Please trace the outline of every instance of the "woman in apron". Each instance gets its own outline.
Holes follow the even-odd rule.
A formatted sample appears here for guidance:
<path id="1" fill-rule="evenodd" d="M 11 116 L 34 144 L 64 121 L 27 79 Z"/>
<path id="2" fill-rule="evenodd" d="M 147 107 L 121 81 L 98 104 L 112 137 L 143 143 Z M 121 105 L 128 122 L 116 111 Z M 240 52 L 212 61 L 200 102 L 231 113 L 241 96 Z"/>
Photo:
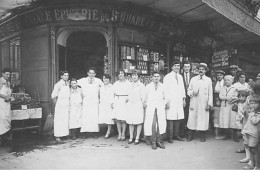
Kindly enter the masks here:
<path id="1" fill-rule="evenodd" d="M 69 134 L 69 107 L 70 91 L 68 77 L 69 79 L 69 73 L 66 71 L 61 71 L 60 74 L 61 80 L 55 84 L 53 91 L 51 95 L 55 105 L 54 122 L 54 136 L 56 137 L 56 141 L 59 142 L 61 142 L 61 137 L 68 136 Z"/>
<path id="2" fill-rule="evenodd" d="M 112 84 L 110 83 L 111 77 L 109 74 L 104 74 L 103 77 L 104 87 L 103 85 L 100 89 L 100 96 L 99 113 L 99 124 L 107 124 L 108 128 L 106 133 L 105 138 L 106 139 L 110 137 L 111 129 L 114 122 L 112 119 L 113 113 L 113 109 L 111 108 L 111 104 L 113 101 L 113 95 Z"/>
<path id="3" fill-rule="evenodd" d="M 126 123 L 127 110 L 128 94 L 130 86 L 130 82 L 125 79 L 125 73 L 122 69 L 117 72 L 118 79 L 119 80 L 115 82 L 113 86 L 114 98 L 114 102 L 112 105 L 112 106 L 114 109 L 114 118 L 116 121 L 118 132 L 118 141 L 124 141 L 126 140 L 125 133 L 127 124 Z"/>
<path id="4" fill-rule="evenodd" d="M 10 77 L 10 73 L 11 73 L 9 69 L 4 69 L 3 72 L 3 77 L 0 78 L 0 147 L 1 145 L 1 136 L 10 130 L 11 126 L 11 107 L 10 103 L 11 99 L 11 95 L 10 82 L 8 81 Z"/>
<path id="5" fill-rule="evenodd" d="M 77 85 L 77 80 L 74 78 L 72 78 L 70 82 L 70 87 L 71 85 L 70 92 L 70 106 L 69 123 L 69 129 L 71 130 L 71 134 L 72 140 L 74 140 L 78 137 L 76 137 L 76 132 L 81 126 L 82 110 L 83 94 L 81 89 L 82 88 Z"/>

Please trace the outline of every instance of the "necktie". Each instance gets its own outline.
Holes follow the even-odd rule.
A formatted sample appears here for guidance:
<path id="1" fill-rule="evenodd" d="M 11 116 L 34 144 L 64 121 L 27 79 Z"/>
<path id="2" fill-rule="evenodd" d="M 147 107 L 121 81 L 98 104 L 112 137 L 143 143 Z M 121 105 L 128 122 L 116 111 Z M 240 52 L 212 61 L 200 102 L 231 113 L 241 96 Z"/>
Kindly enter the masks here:
<path id="1" fill-rule="evenodd" d="M 189 83 L 188 76 L 186 72 L 185 75 L 185 79 L 186 87 L 188 87 Z"/>
<path id="2" fill-rule="evenodd" d="M 200 76 L 201 81 L 202 80 L 202 76 Z"/>
<path id="3" fill-rule="evenodd" d="M 155 83 L 155 89 L 156 91 L 158 87 L 158 83 Z"/>

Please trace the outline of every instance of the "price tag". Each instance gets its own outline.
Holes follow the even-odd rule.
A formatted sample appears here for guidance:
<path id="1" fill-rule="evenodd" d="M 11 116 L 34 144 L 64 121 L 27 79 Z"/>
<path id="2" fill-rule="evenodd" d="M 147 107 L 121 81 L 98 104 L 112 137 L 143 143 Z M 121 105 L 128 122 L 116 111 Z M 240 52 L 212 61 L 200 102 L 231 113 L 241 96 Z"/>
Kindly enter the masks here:
<path id="1" fill-rule="evenodd" d="M 143 55 L 143 60 L 145 61 L 149 60 L 148 59 L 147 55 Z"/>
<path id="2" fill-rule="evenodd" d="M 28 110 L 27 105 L 21 105 L 22 110 L 27 110 L 27 108 Z"/>
<path id="3" fill-rule="evenodd" d="M 127 59 L 131 59 L 131 56 L 127 56 Z"/>

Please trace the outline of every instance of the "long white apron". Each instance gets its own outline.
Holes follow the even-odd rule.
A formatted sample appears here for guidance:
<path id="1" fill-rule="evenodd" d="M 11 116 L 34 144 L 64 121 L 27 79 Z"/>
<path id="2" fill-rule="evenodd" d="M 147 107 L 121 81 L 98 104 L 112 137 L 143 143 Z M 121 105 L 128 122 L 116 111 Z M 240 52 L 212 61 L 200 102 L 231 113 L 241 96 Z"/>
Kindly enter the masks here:
<path id="1" fill-rule="evenodd" d="M 11 107 L 10 102 L 4 102 L 6 101 L 2 98 L 0 98 L 0 135 L 4 134 L 5 133 L 10 130 L 11 126 Z M 2 88 L 0 90 L 0 94 L 7 96 L 11 96 L 11 92 L 10 88 L 5 85 L 7 84 L 3 84 Z"/>
<path id="2" fill-rule="evenodd" d="M 99 124 L 114 124 L 114 121 L 112 120 L 113 116 L 113 108 L 112 110 L 111 105 L 113 101 L 113 97 L 112 84 L 107 85 L 109 86 L 102 86 L 100 89 L 100 96 L 99 113 Z"/>
<path id="3" fill-rule="evenodd" d="M 128 97 L 129 100 L 127 104 L 127 115 L 126 120 L 127 124 L 132 124 L 136 125 L 138 124 L 142 124 L 144 120 L 144 111 L 142 102 L 143 102 L 145 95 L 145 87 L 142 83 L 138 81 L 137 83 L 131 83 L 131 85 Z"/>
<path id="4" fill-rule="evenodd" d="M 166 122 L 165 105 L 166 103 L 164 99 L 164 90 L 162 84 L 160 83 L 157 90 L 156 91 L 153 83 L 151 83 L 146 86 L 147 91 L 147 96 L 146 105 L 147 103 L 146 114 L 144 124 L 144 132 L 146 136 L 151 136 L 152 134 L 152 127 L 155 110 L 157 109 L 157 115 L 159 130 L 160 134 L 164 134 L 166 131 Z"/>
<path id="5" fill-rule="evenodd" d="M 80 90 L 79 89 L 75 90 L 71 89 L 70 102 L 70 108 L 69 125 L 69 129 L 80 128 L 81 126 L 82 110 L 82 102 L 83 102 Z"/>
<path id="6" fill-rule="evenodd" d="M 99 85 L 98 83 L 94 83 L 90 84 L 88 82 L 87 85 L 86 83 L 82 89 L 83 91 L 83 102 L 82 115 L 81 132 L 99 132 L 98 117 L 99 99 L 98 97 L 99 93 Z"/>
<path id="7" fill-rule="evenodd" d="M 55 107 L 54 120 L 54 136 L 57 137 L 61 137 L 69 135 L 69 106 L 70 90 L 69 86 L 61 86 L 59 92 L 57 102 Z"/>

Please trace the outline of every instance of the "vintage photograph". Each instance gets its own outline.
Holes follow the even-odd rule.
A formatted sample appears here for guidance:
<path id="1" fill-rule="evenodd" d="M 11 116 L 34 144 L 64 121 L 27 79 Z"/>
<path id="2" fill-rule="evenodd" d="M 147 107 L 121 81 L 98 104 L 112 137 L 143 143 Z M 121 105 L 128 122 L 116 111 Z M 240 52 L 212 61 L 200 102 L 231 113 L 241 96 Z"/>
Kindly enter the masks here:
<path id="1" fill-rule="evenodd" d="M 0 170 L 256 170 L 260 169 L 260 12 L 260 0 L 0 0 Z"/>

